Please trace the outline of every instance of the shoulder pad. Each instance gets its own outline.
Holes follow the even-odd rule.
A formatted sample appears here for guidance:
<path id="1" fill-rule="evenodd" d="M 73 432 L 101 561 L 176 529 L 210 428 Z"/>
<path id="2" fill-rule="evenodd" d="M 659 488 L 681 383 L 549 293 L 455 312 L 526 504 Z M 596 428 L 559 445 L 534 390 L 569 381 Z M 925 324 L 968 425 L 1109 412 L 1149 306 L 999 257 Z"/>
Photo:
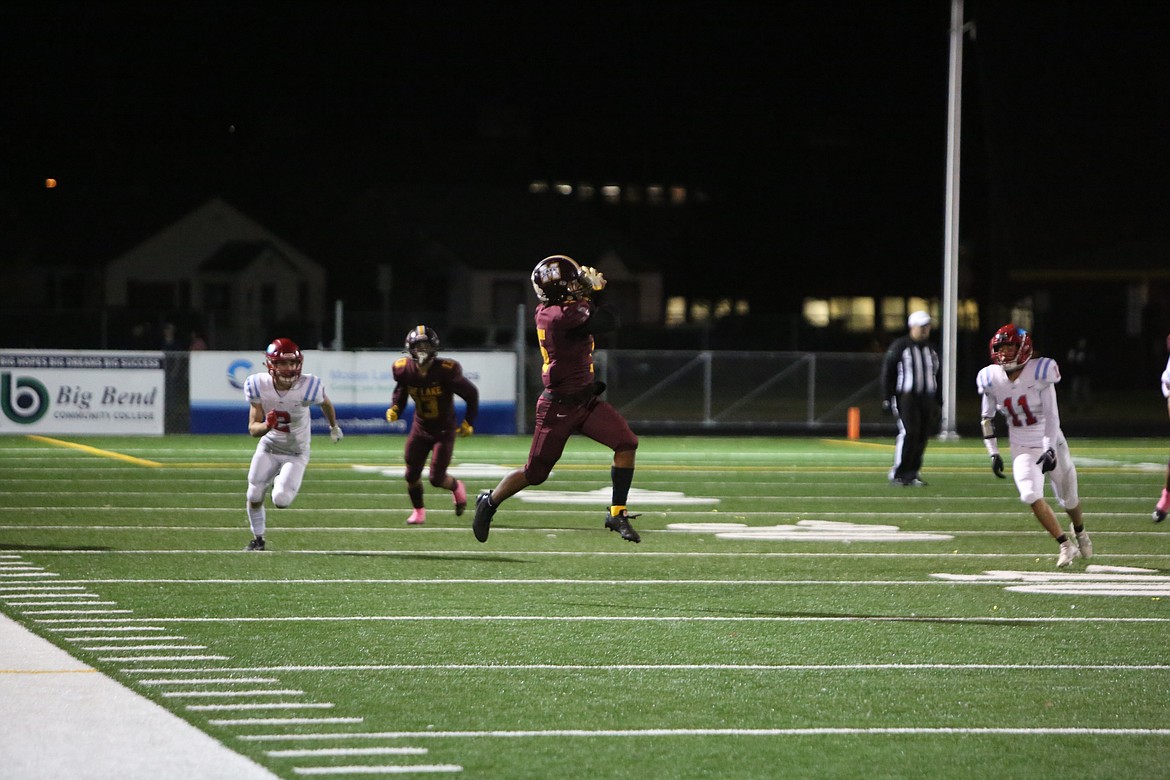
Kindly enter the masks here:
<path id="1" fill-rule="evenodd" d="M 1055 384 L 1061 381 L 1061 375 L 1058 365 L 1054 359 L 1042 357 L 1033 359 L 1034 366 L 1028 366 L 1027 369 L 1033 373 L 1034 378 L 1044 384 Z"/>

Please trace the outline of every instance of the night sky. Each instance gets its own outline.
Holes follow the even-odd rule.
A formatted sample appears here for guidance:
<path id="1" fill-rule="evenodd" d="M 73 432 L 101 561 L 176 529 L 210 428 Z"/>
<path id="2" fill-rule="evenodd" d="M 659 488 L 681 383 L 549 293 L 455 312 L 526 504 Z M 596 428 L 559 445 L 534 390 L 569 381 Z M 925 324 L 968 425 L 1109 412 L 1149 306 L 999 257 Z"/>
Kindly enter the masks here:
<path id="1" fill-rule="evenodd" d="M 844 278 L 877 287 L 898 276 L 914 279 L 918 294 L 936 294 L 941 284 L 950 3 L 946 0 L 773 2 L 560 2 L 539 4 L 344 2 L 16 2 L 0 9 L 0 72 L 4 173 L 0 181 L 1 253 L 51 262 L 102 263 L 213 196 L 224 197 L 327 265 L 337 295 L 369 284 L 344 268 L 356 249 L 387 240 L 377 219 L 353 220 L 356 204 L 390 185 L 475 185 L 521 188 L 531 179 L 681 183 L 712 198 L 704 209 L 675 224 L 624 213 L 619 221 L 654 247 L 648 259 L 668 272 L 667 291 L 826 288 Z M 975 278 L 1002 277 L 1006 264 L 1054 261 L 1128 242 L 1166 243 L 1170 217 L 1170 54 L 1167 3 L 967 1 L 966 14 L 977 34 L 966 42 L 963 141 L 963 243 Z M 764 284 L 744 277 L 774 267 Z M 42 184 L 50 175 L 61 183 L 50 192 Z"/>

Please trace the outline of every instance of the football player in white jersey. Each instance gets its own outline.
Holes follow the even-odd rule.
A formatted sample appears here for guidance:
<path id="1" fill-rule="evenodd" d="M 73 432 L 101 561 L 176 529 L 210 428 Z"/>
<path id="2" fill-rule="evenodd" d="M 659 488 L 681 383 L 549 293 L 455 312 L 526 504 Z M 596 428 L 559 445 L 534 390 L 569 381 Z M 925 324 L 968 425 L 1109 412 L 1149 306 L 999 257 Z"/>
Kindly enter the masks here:
<path id="1" fill-rule="evenodd" d="M 265 362 L 267 372 L 250 375 L 245 382 L 245 396 L 251 408 L 248 429 L 251 436 L 260 438 L 249 469 L 247 495 L 247 514 L 254 537 L 244 550 L 261 551 L 265 549 L 266 514 L 264 504 L 265 493 L 271 488 L 273 506 L 286 509 L 297 496 L 310 456 L 310 407 L 319 404 L 329 425 L 331 440 L 336 443 L 344 436 L 337 422 L 335 408 L 326 394 L 322 380 L 314 375 L 302 373 L 303 356 L 298 346 L 288 338 L 277 338 L 267 346 Z"/>
<path id="2" fill-rule="evenodd" d="M 1154 510 L 1152 517 L 1155 522 L 1164 521 L 1170 509 L 1170 461 L 1168 461 L 1166 472 L 1166 478 L 1163 490 Z M 1167 400 L 1167 410 L 1170 415 L 1170 359 L 1168 359 L 1167 365 L 1161 376 L 1161 388 L 1164 396 Z M 1170 336 L 1167 336 L 1167 350 L 1170 351 Z"/>
<path id="3" fill-rule="evenodd" d="M 981 396 L 981 419 L 983 435 L 995 477 L 1004 478 L 1004 466 L 994 429 L 994 417 L 998 412 L 1004 415 L 1009 433 L 1012 472 L 1022 502 L 1029 505 L 1036 518 L 1060 545 L 1057 567 L 1066 567 L 1078 556 L 1088 558 L 1093 554 L 1092 544 L 1084 527 L 1078 492 L 1077 473 L 1061 428 L 1055 386 L 1060 380 L 1059 366 L 1052 358 L 1032 357 L 1032 339 L 1027 331 L 1010 323 L 999 329 L 989 342 L 991 364 L 978 371 L 977 388 Z M 1050 474 L 1053 492 L 1061 506 L 1071 519 L 1073 541 L 1065 534 L 1052 508 L 1044 499 L 1045 474 Z"/>

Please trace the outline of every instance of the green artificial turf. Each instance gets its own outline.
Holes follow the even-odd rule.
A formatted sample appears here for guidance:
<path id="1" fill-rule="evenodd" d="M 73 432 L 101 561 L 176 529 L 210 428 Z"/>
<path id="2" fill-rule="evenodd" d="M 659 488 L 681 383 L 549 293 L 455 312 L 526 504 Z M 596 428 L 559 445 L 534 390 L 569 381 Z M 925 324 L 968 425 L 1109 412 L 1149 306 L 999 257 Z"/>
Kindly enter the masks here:
<path id="1" fill-rule="evenodd" d="M 286 778 L 340 766 L 352 777 L 397 765 L 475 778 L 1157 778 L 1170 768 L 1170 523 L 1155 526 L 1148 517 L 1163 484 L 1166 445 L 1155 440 L 1074 440 L 1085 517 L 1098 554 L 1057 571 L 1056 546 L 1019 500 L 1011 480 L 994 479 L 979 440 L 933 441 L 927 450 L 924 488 L 894 488 L 886 482 L 892 442 L 789 438 L 643 437 L 630 507 L 643 542 L 633 546 L 602 527 L 609 485 L 609 451 L 575 438 L 551 479 L 503 504 L 483 545 L 469 531 L 475 495 L 525 459 L 528 438 L 476 436 L 458 442 L 453 472 L 466 482 L 472 506 L 456 518 L 449 493 L 427 486 L 427 523 L 409 528 L 399 437 L 350 436 L 336 446 L 319 436 L 300 495 L 290 510 L 268 509 L 268 552 L 246 553 L 245 479 L 255 440 L 242 436 L 0 438 L 0 561 L 44 568 L 59 595 L 71 587 L 129 612 L 83 614 L 83 605 L 28 606 L 42 582 L 0 570 L 0 611 Z M 207 708 L 260 703 L 333 705 L 326 708 L 225 710 Z M 337 723 L 241 723 L 245 718 L 361 718 Z M 404 754 L 335 754 L 351 749 L 412 748 Z M 747 529 L 755 536 L 728 539 L 716 532 Z"/>

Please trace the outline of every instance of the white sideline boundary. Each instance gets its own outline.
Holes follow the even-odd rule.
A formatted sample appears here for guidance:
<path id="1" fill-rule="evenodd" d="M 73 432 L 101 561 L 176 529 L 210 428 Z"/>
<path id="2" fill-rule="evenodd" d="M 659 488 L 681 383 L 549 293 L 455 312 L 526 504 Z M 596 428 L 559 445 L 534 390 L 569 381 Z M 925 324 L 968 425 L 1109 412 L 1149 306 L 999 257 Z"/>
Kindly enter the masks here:
<path id="1" fill-rule="evenodd" d="M 276 780 L 276 774 L 235 752 L 162 707 L 136 693 L 0 614 L 0 711 L 5 725 L 0 729 L 0 754 L 3 758 L 3 776 L 25 780 L 108 780 L 156 780 L 160 778 L 182 778 L 186 780 Z"/>

